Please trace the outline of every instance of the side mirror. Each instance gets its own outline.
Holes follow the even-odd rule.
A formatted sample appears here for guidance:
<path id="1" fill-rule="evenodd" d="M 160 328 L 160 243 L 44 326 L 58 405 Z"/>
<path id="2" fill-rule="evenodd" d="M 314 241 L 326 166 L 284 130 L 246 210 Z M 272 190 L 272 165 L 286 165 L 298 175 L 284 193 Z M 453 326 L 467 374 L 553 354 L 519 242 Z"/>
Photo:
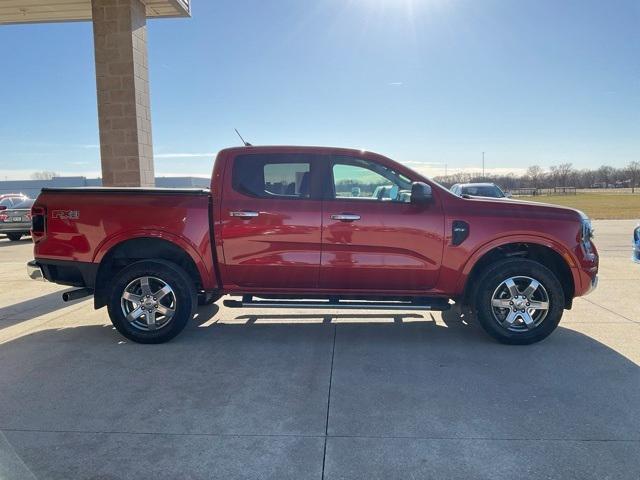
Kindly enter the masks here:
<path id="1" fill-rule="evenodd" d="M 418 204 L 426 204 L 431 202 L 433 198 L 431 186 L 426 184 L 422 182 L 415 182 L 412 184 L 411 195 L 411 203 Z"/>

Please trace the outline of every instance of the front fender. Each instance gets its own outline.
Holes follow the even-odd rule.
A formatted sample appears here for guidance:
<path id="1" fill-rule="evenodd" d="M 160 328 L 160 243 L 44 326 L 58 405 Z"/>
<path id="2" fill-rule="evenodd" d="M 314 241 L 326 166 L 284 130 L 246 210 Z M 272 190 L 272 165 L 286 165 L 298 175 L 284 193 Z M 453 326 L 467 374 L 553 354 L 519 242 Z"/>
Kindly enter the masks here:
<path id="1" fill-rule="evenodd" d="M 560 254 L 562 258 L 566 261 L 572 275 L 573 279 L 575 285 L 580 285 L 581 280 L 577 270 L 578 260 L 572 252 L 564 244 L 553 238 L 542 235 L 508 235 L 510 236 L 499 237 L 479 246 L 469 257 L 460 272 L 455 290 L 457 295 L 461 295 L 464 291 L 465 286 L 469 276 L 475 265 L 488 253 L 496 248 L 510 244 L 519 243 L 535 244 L 549 248 Z"/>

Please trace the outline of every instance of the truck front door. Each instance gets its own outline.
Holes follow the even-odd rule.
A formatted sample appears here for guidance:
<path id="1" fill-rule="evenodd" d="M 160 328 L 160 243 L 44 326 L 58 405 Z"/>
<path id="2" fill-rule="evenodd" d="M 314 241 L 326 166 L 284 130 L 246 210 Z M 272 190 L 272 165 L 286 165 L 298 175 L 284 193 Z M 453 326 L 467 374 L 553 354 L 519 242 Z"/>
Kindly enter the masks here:
<path id="1" fill-rule="evenodd" d="M 320 288 L 386 293 L 401 292 L 423 292 L 433 287 L 437 280 L 442 259 L 444 224 L 442 209 L 438 199 L 427 205 L 411 204 L 411 180 L 380 163 L 363 158 L 336 156 L 327 167 L 323 207 L 322 253 L 319 284 Z"/>
<path id="2" fill-rule="evenodd" d="M 224 259 L 220 259 L 224 285 L 264 289 L 265 294 L 271 289 L 304 289 L 317 288 L 321 250 L 321 185 L 317 185 L 318 157 L 305 154 L 263 154 L 257 153 L 237 156 L 226 169 L 221 206 L 221 234 Z"/>

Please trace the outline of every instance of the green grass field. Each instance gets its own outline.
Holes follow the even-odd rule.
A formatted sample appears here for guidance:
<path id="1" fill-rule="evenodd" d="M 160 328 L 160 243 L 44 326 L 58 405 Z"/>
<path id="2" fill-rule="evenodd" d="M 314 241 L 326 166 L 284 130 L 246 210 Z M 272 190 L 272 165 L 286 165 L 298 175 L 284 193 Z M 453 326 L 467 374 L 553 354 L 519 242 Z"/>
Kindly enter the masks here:
<path id="1" fill-rule="evenodd" d="M 560 205 L 578 209 L 584 212 L 592 219 L 640 219 L 640 194 L 625 194 L 593 193 L 579 193 L 575 195 L 527 196 L 517 197 L 518 199 Z"/>

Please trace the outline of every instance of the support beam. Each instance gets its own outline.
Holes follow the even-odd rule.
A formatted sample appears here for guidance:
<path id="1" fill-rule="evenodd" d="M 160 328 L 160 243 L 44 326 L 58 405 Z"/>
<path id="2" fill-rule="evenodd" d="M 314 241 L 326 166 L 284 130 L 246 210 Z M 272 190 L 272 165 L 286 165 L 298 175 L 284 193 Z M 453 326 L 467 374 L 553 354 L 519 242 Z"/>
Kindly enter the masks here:
<path id="1" fill-rule="evenodd" d="M 148 187 L 154 185 L 154 176 L 149 89 L 145 4 L 140 0 L 92 0 L 92 10 L 97 88 L 102 176 L 104 186 L 139 186 Z"/>

